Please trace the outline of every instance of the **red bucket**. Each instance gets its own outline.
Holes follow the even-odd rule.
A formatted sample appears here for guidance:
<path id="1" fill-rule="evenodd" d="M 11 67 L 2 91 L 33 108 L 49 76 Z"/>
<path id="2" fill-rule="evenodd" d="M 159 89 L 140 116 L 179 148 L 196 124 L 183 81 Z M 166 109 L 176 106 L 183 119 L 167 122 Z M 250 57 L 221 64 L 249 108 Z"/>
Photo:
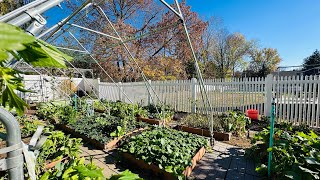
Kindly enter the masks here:
<path id="1" fill-rule="evenodd" d="M 252 120 L 258 120 L 259 114 L 258 110 L 254 109 L 248 109 L 246 112 L 247 117 L 248 117 Z"/>

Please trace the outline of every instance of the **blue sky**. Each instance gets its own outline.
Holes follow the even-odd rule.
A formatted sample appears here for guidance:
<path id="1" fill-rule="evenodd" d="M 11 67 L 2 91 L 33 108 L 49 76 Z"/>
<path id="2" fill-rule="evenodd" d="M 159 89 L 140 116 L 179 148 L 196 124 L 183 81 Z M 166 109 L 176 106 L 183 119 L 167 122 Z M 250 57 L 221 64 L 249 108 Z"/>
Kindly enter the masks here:
<path id="1" fill-rule="evenodd" d="M 282 66 L 301 65 L 304 58 L 312 54 L 315 49 L 320 49 L 320 0 L 186 0 L 188 5 L 192 6 L 192 10 L 198 12 L 202 19 L 208 19 L 212 16 L 222 18 L 225 26 L 231 32 L 239 32 L 243 34 L 249 39 L 257 39 L 261 47 L 267 47 L 276 48 L 283 60 L 280 65 Z M 53 8 L 46 13 L 51 17 L 48 20 L 49 26 L 68 15 L 65 9 Z M 167 0 L 168 3 L 173 3 L 173 0 Z"/>
<path id="2" fill-rule="evenodd" d="M 240 32 L 250 39 L 258 39 L 261 47 L 270 47 L 278 49 L 278 51 L 283 60 L 280 65 L 282 66 L 299 65 L 302 63 L 304 58 L 312 54 L 315 49 L 320 49 L 320 0 L 187 0 L 187 4 L 191 6 L 193 11 L 198 12 L 202 18 L 207 19 L 211 16 L 219 17 L 223 19 L 224 24 L 230 32 Z"/>

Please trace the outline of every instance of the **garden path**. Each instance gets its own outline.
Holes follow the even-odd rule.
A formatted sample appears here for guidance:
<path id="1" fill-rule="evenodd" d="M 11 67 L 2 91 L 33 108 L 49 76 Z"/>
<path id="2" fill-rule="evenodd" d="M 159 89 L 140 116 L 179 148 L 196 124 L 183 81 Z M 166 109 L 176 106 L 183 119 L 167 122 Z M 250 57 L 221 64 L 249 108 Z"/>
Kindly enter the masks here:
<path id="1" fill-rule="evenodd" d="M 221 142 L 216 141 L 215 145 L 213 148 L 213 152 L 205 154 L 201 161 L 197 163 L 197 165 L 193 171 L 191 175 L 190 179 L 206 179 L 210 180 L 217 179 L 238 179 L 253 180 L 260 179 L 258 174 L 255 171 L 255 164 L 249 161 L 244 158 L 244 149 Z M 105 151 L 96 149 L 89 145 L 85 145 L 81 148 L 82 150 L 82 156 L 89 160 L 90 156 L 95 164 L 105 170 L 103 172 L 106 177 L 108 177 L 114 174 L 118 174 L 128 168 L 124 163 L 121 164 L 117 163 L 117 154 L 115 150 Z M 133 169 L 129 169 L 133 172 L 139 174 L 139 176 L 147 180 L 151 179 L 153 180 L 157 179 L 147 172 L 138 171 Z"/>

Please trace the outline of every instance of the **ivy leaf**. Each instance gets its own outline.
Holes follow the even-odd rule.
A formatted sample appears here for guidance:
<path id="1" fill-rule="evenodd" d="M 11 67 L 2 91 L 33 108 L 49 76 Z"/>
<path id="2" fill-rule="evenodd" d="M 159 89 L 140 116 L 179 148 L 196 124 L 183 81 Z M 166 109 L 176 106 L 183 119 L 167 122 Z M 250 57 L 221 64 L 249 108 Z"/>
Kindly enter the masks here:
<path id="1" fill-rule="evenodd" d="M 18 51 L 20 56 L 28 63 L 32 64 L 33 66 L 46 67 L 51 67 L 66 68 L 65 61 L 65 60 L 69 61 L 73 60 L 71 59 L 73 58 L 63 53 L 49 44 L 41 40 L 38 40 L 34 42 L 27 45 L 26 44 L 26 49 L 22 50 L 23 51 Z"/>
<path id="2" fill-rule="evenodd" d="M 25 44 L 31 43 L 31 42 L 35 41 L 35 38 L 32 36 L 25 33 L 24 31 L 17 27 L 9 24 L 4 23 L 0 23 L 0 49 L 7 50 L 21 50 L 25 49 Z"/>

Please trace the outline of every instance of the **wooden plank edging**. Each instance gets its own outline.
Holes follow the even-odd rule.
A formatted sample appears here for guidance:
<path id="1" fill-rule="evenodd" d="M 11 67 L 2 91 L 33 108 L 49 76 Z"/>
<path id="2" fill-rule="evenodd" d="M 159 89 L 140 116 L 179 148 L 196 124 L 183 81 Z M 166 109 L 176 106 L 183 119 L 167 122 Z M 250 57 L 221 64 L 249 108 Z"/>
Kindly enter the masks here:
<path id="1" fill-rule="evenodd" d="M 162 175 L 164 180 L 165 179 L 168 180 L 172 180 L 177 179 L 174 175 L 170 173 L 165 171 L 164 169 L 160 169 L 157 165 L 153 164 L 149 164 L 144 161 L 140 159 L 136 159 L 133 154 L 127 153 L 121 153 L 122 157 L 128 162 L 132 164 L 137 166 L 140 169 L 153 171 L 151 172 L 157 175 Z M 191 175 L 192 171 L 195 167 L 198 161 L 200 161 L 206 152 L 205 147 L 201 147 L 197 153 L 196 153 L 192 159 L 192 166 L 191 166 L 186 167 L 182 174 L 186 177 L 188 177 Z"/>
<path id="2" fill-rule="evenodd" d="M 178 130 L 191 133 L 196 134 L 203 136 L 210 137 L 210 131 L 206 129 L 197 128 L 187 127 L 189 126 L 178 125 L 177 128 Z M 213 134 L 214 132 L 214 138 L 219 141 L 229 141 L 231 138 L 231 133 L 226 133 L 218 132 L 214 131 Z"/>
<path id="3" fill-rule="evenodd" d="M 124 138 L 128 136 L 130 136 L 134 134 L 135 133 L 143 131 L 147 129 L 148 128 L 143 128 L 137 129 L 133 131 L 129 132 L 123 136 L 117 137 L 107 143 L 102 143 L 94 139 L 90 138 L 75 131 L 75 130 L 68 126 L 63 124 L 57 124 L 58 127 L 63 130 L 71 134 L 76 137 L 81 138 L 86 141 L 87 141 L 91 144 L 95 146 L 96 148 L 104 150 L 109 150 L 115 147 L 116 147 L 117 143 Z"/>

